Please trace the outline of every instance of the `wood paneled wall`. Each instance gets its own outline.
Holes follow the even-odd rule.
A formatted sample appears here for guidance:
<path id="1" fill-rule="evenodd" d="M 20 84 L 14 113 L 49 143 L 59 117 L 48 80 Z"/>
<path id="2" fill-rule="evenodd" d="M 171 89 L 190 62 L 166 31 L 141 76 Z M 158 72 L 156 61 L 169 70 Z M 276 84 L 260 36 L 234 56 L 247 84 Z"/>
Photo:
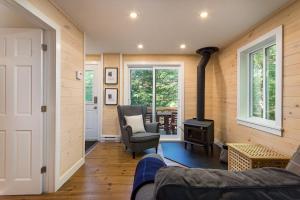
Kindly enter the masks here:
<path id="1" fill-rule="evenodd" d="M 300 1 L 295 2 L 286 8 L 275 14 L 263 23 L 254 28 L 242 37 L 229 45 L 220 52 L 215 57 L 210 63 L 207 69 L 211 80 L 206 87 L 212 88 L 209 95 L 211 103 L 205 106 L 210 106 L 210 116 L 215 120 L 215 130 L 217 139 L 226 142 L 244 142 L 259 143 L 268 146 L 288 155 L 292 154 L 300 143 Z M 237 49 L 267 32 L 283 24 L 283 49 L 283 124 L 284 132 L 282 137 L 277 136 L 240 125 L 236 122 L 237 112 Z"/>
<path id="2" fill-rule="evenodd" d="M 118 135 L 120 134 L 120 130 L 118 122 L 117 107 L 118 106 L 112 105 L 105 105 L 105 101 L 104 104 L 103 109 L 102 134 L 105 135 Z M 118 84 L 116 85 L 108 85 L 104 84 L 104 76 L 103 79 L 103 89 L 108 88 L 117 88 L 118 90 L 118 102 L 120 102 L 120 54 L 104 54 L 103 57 L 103 68 L 110 67 L 117 67 L 118 69 Z M 104 99 L 105 97 L 103 93 Z"/>
<path id="3" fill-rule="evenodd" d="M 100 64 L 101 60 L 101 55 L 97 54 L 90 54 L 85 56 L 85 61 L 88 62 L 99 62 Z"/>
<path id="4" fill-rule="evenodd" d="M 84 54 L 84 34 L 80 31 L 58 10 L 47 0 L 30 0 L 31 3 L 39 10 L 55 22 L 61 27 L 61 153 L 61 159 L 60 174 L 62 175 L 84 156 L 83 141 L 83 107 L 84 103 L 83 98 L 83 81 L 76 80 L 75 71 L 78 70 L 83 71 Z"/>

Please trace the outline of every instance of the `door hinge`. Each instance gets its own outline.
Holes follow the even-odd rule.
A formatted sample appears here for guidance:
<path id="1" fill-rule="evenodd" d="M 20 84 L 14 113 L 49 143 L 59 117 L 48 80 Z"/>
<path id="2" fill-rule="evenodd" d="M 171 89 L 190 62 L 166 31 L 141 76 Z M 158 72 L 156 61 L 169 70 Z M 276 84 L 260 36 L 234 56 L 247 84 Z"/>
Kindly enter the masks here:
<path id="1" fill-rule="evenodd" d="M 41 46 L 43 51 L 47 51 L 47 44 L 42 44 Z"/>
<path id="2" fill-rule="evenodd" d="M 41 169 L 41 174 L 42 174 L 46 173 L 47 169 L 46 165 L 45 167 L 44 165 Z"/>
<path id="3" fill-rule="evenodd" d="M 41 112 L 47 112 L 47 106 L 43 105 L 45 106 L 41 106 Z"/>

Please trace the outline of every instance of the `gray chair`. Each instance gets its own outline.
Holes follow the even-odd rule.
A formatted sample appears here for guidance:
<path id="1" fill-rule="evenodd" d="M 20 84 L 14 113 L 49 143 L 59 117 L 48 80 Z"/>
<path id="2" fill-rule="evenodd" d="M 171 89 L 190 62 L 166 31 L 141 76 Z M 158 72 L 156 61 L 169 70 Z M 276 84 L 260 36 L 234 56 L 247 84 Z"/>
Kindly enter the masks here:
<path id="1" fill-rule="evenodd" d="M 122 106 L 118 105 L 117 108 L 119 118 L 119 122 L 122 136 L 122 141 L 125 145 L 126 150 L 128 147 L 131 151 L 134 159 L 137 152 L 141 152 L 147 149 L 151 148 L 155 148 L 157 154 L 157 150 L 159 142 L 160 135 L 159 132 L 159 123 L 146 123 L 146 117 L 147 107 L 145 106 Z M 144 133 L 132 133 L 132 128 L 126 124 L 125 116 L 132 116 L 135 115 L 142 115 L 143 117 L 144 125 L 146 132 Z"/>

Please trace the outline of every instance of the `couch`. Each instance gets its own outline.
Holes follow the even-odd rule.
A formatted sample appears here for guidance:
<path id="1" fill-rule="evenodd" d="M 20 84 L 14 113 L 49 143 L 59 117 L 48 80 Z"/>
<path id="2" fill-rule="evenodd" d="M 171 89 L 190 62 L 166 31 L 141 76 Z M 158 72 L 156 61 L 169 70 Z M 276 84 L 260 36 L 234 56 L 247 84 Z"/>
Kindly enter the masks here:
<path id="1" fill-rule="evenodd" d="M 151 200 L 155 199 L 160 200 L 266 200 L 300 200 L 300 146 L 285 169 L 277 168 L 260 168 L 239 172 L 232 172 L 225 170 L 192 168 L 172 167 L 161 167 L 156 173 L 155 178 L 152 182 L 148 182 L 140 187 L 133 197 L 131 198 L 137 200 Z M 151 156 L 163 160 L 156 155 L 147 155 L 147 157 Z"/>

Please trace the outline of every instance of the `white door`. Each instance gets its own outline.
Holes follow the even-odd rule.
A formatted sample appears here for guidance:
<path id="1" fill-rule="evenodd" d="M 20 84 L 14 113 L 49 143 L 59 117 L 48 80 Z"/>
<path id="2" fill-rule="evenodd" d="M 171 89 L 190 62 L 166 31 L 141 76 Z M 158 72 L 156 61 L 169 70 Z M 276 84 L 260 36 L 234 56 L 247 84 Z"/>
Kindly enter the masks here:
<path id="1" fill-rule="evenodd" d="M 41 48 L 42 40 L 42 31 L 35 29 L 0 29 L 0 195 L 33 194 L 41 194 L 42 182 L 41 170 L 42 164 L 42 115 L 41 111 L 42 101 L 42 52 Z"/>
<path id="2" fill-rule="evenodd" d="M 85 66 L 85 101 L 86 110 L 85 121 L 85 140 L 98 140 L 98 127 L 99 123 L 98 116 L 98 112 L 99 108 L 98 103 L 99 98 L 98 97 L 98 75 L 97 71 L 98 65 L 96 64 L 88 64 L 86 65 Z"/>

